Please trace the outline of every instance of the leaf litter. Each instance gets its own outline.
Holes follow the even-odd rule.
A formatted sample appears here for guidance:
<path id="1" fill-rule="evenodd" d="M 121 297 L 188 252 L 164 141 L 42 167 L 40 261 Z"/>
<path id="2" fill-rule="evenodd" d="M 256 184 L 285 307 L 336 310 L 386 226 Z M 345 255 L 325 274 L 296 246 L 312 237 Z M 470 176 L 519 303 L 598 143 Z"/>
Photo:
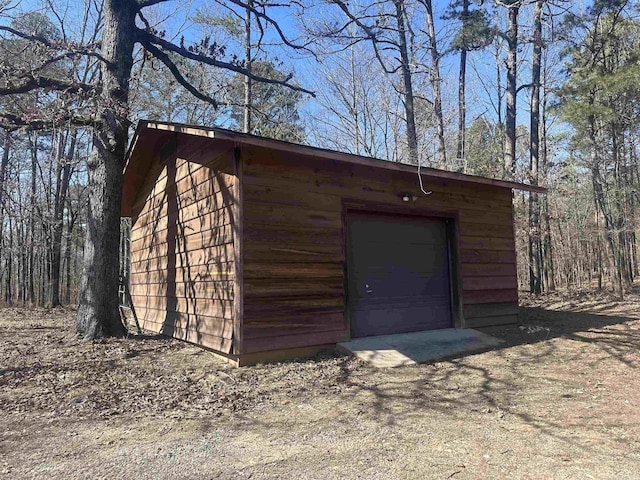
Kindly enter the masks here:
<path id="1" fill-rule="evenodd" d="M 0 309 L 0 478 L 292 478 L 585 478 L 597 470 L 599 478 L 633 478 L 640 460 L 640 374 L 640 298 L 635 291 L 622 303 L 600 293 L 584 292 L 521 298 L 520 324 L 482 329 L 506 341 L 499 349 L 462 358 L 389 370 L 376 370 L 358 360 L 328 352 L 310 359 L 235 369 L 198 347 L 157 335 L 83 343 L 73 332 L 74 309 Z"/>

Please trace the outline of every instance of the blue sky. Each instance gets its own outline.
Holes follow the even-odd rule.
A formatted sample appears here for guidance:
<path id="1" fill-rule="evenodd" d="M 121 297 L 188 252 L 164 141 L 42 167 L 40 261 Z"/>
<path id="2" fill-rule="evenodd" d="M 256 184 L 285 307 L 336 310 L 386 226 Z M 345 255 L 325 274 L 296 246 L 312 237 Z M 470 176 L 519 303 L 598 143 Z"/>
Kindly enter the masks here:
<path id="1" fill-rule="evenodd" d="M 496 63 L 491 46 L 483 51 L 469 53 L 467 76 L 468 88 L 467 93 L 468 123 L 482 116 L 490 122 L 496 121 Z M 178 40 L 183 35 L 186 41 L 197 41 L 204 33 L 203 28 L 192 21 L 199 9 L 219 14 L 226 10 L 215 3 L 201 0 L 170 1 L 145 10 L 150 20 L 160 22 L 159 26 L 167 31 L 168 37 Z M 296 81 L 304 87 L 312 89 L 316 87 L 323 71 L 328 64 L 319 64 L 312 56 L 295 52 L 291 49 L 278 46 L 278 39 L 273 29 L 268 29 L 265 36 L 265 44 L 269 44 L 265 56 L 272 61 L 279 60 L 283 71 L 294 73 Z M 449 130 L 454 132 L 457 118 L 458 55 L 454 52 L 443 57 L 441 64 L 445 110 Z M 78 0 L 56 0 L 56 13 L 65 19 L 70 37 L 79 28 L 83 2 Z M 271 14 L 289 38 L 294 39 L 299 36 L 301 20 L 290 8 L 277 8 Z M 441 20 L 449 2 L 434 1 L 437 34 L 441 44 L 441 51 L 445 51 L 456 26 Z M 563 80 L 562 62 L 557 52 L 553 51 L 549 81 L 558 86 Z M 523 45 L 520 51 L 519 84 L 529 83 L 528 46 Z M 518 96 L 518 122 L 524 125 L 528 124 L 528 90 L 523 89 Z M 235 51 L 242 57 L 238 42 L 217 28 L 215 36 L 218 41 L 227 45 L 229 55 Z M 520 33 L 523 38 L 527 38 L 531 14 L 531 6 L 522 7 L 520 18 L 522 23 Z M 324 18 L 333 13 L 340 15 L 335 7 L 326 5 L 320 8 L 316 6 L 303 20 L 307 21 L 321 10 Z M 43 8 L 46 4 L 39 1 L 28 0 L 20 3 L 20 9 Z M 304 112 L 313 114 L 321 108 L 317 102 L 310 98 L 303 107 Z M 505 80 L 504 51 L 499 53 L 499 67 L 503 89 Z M 504 23 L 504 8 L 499 7 L 492 10 L 497 14 L 496 21 Z M 426 86 L 420 93 L 429 99 L 433 94 Z M 558 128 L 565 128 L 558 124 Z M 217 6 L 217 11 L 212 8 Z"/>

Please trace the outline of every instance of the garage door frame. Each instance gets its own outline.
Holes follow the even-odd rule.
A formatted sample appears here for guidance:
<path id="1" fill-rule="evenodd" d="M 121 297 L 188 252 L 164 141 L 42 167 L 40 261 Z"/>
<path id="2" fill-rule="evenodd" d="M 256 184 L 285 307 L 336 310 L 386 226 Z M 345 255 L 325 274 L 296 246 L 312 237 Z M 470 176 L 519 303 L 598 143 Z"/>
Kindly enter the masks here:
<path id="1" fill-rule="evenodd" d="M 399 208 L 395 206 L 386 205 L 344 202 L 343 207 L 343 216 L 342 220 L 343 226 L 344 272 L 344 302 L 345 320 L 347 332 L 347 338 L 351 339 L 351 312 L 349 307 L 348 270 L 347 252 L 348 244 L 348 224 L 350 216 L 364 214 L 383 217 L 387 217 L 390 215 L 443 220 L 445 225 L 449 262 L 451 311 L 454 328 L 464 328 L 465 324 L 462 305 L 462 292 L 461 285 L 458 235 L 459 215 L 458 211 L 453 210 L 449 211 L 410 208 Z"/>

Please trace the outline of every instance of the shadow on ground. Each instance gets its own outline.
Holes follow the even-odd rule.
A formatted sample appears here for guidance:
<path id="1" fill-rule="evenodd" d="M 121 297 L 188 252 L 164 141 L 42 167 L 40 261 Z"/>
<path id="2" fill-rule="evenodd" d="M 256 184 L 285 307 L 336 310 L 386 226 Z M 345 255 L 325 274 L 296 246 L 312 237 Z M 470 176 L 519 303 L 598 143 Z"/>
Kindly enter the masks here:
<path id="1" fill-rule="evenodd" d="M 281 435 L 288 436 L 292 422 L 306 422 L 310 428 L 385 428 L 414 423 L 429 424 L 429 428 L 446 428 L 450 421 L 490 427 L 497 422 L 506 430 L 526 428 L 586 448 L 582 438 L 601 437 L 612 442 L 626 442 L 626 430 L 609 425 L 622 425 L 638 413 L 629 406 L 615 410 L 620 400 L 639 401 L 640 384 L 636 370 L 640 360 L 640 324 L 635 303 L 578 302 L 574 304 L 551 302 L 548 309 L 541 305 L 521 307 L 520 324 L 480 330 L 505 342 L 483 353 L 426 364 L 379 370 L 355 359 L 328 352 L 310 359 L 234 369 L 213 359 L 203 350 L 159 335 L 84 344 L 71 334 L 73 321 L 69 313 L 60 318 L 55 325 L 49 313 L 36 320 L 29 314 L 29 326 L 19 317 L 0 328 L 0 409 L 8 413 L 39 412 L 70 418 L 183 418 L 200 422 L 203 432 L 217 428 L 219 417 L 276 430 Z"/>
<path id="2" fill-rule="evenodd" d="M 599 307 L 575 306 L 574 310 L 551 310 L 540 307 L 521 307 L 519 324 L 479 329 L 504 341 L 500 346 L 486 349 L 479 354 L 449 358 L 445 361 L 380 371 L 370 366 L 355 368 L 346 358 L 342 359 L 337 380 L 343 387 L 341 401 L 361 406 L 362 415 L 390 425 L 423 415 L 425 410 L 464 420 L 473 417 L 489 416 L 497 421 L 509 418 L 534 430 L 570 444 L 582 445 L 581 432 L 593 429 L 594 413 L 615 401 L 629 397 L 628 385 L 620 384 L 618 377 L 627 377 L 640 363 L 640 331 L 634 304 L 627 305 L 613 304 Z M 599 420 L 602 430 L 612 428 L 607 432 L 612 442 L 625 442 L 624 429 L 613 429 L 619 424 L 617 419 L 606 421 L 602 416 Z M 592 309 L 600 313 L 588 313 Z M 604 391 L 602 385 L 610 385 Z"/>

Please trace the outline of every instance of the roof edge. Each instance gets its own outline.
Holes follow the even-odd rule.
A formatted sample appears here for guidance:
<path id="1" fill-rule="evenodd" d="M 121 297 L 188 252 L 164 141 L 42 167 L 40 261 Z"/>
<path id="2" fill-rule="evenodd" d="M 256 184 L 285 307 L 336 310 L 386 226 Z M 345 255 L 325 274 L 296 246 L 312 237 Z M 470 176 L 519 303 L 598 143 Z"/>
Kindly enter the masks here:
<path id="1" fill-rule="evenodd" d="M 283 141 L 230 130 L 218 127 L 208 127 L 169 122 L 165 122 L 150 120 L 139 120 L 126 156 L 125 167 L 127 167 L 141 131 L 145 128 L 155 130 L 167 131 L 202 137 L 232 141 L 237 143 L 275 149 L 307 156 L 318 157 L 343 161 L 354 164 L 384 168 L 397 171 L 414 172 L 418 169 L 422 175 L 434 178 L 439 178 L 532 192 L 537 193 L 546 193 L 548 188 L 511 181 L 479 176 L 421 166 L 409 165 L 371 157 L 366 157 L 353 154 Z"/>

